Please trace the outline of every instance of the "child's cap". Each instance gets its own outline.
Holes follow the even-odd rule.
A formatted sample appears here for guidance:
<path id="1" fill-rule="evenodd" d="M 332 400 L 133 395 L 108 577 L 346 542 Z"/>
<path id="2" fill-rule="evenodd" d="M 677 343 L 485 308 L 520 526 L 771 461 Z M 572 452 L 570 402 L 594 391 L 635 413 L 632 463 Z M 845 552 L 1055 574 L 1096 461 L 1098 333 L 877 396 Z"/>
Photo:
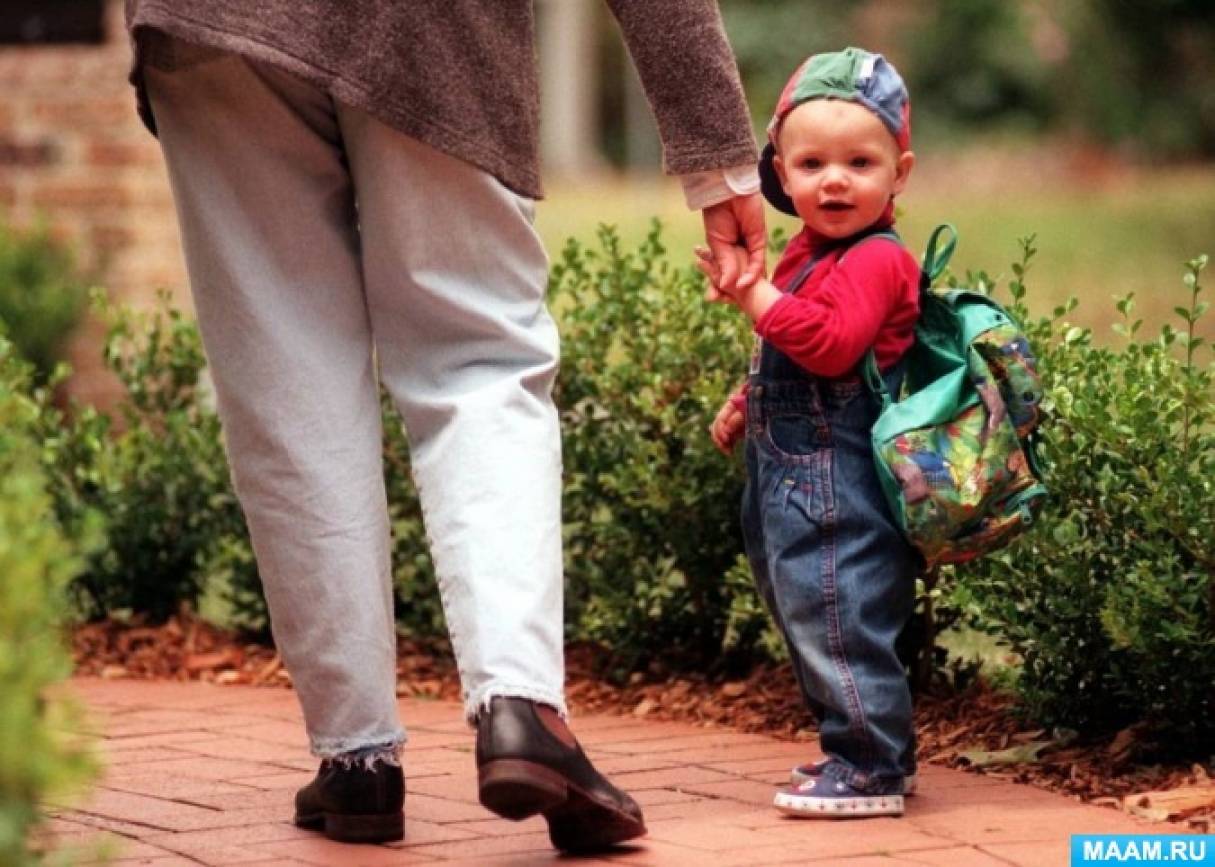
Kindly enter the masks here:
<path id="1" fill-rule="evenodd" d="M 892 134 L 901 150 L 906 151 L 910 146 L 910 104 L 907 89 L 897 70 L 881 55 L 850 46 L 843 51 L 813 55 L 801 64 L 784 88 L 767 129 L 769 140 L 762 153 L 759 168 L 762 192 L 773 207 L 787 214 L 796 215 L 792 201 L 783 189 L 774 167 L 775 144 L 783 120 L 794 108 L 812 99 L 833 98 L 856 102 L 873 111 Z"/>

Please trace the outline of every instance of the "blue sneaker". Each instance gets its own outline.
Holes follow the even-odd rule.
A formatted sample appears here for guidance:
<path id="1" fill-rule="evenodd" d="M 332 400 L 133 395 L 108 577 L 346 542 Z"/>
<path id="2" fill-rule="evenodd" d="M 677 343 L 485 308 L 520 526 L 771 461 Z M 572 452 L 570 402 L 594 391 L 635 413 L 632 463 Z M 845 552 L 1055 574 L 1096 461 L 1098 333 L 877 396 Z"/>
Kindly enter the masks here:
<path id="1" fill-rule="evenodd" d="M 804 764 L 794 767 L 790 773 L 790 785 L 795 788 L 812 781 L 821 775 L 824 769 L 830 762 L 830 758 L 824 758 L 818 761 Z M 916 794 L 918 779 L 916 774 L 910 774 L 904 777 L 904 788 L 903 795 L 912 796 Z"/>
<path id="2" fill-rule="evenodd" d="M 779 789 L 775 796 L 774 805 L 779 812 L 792 816 L 829 819 L 880 816 L 901 816 L 904 812 L 904 794 L 869 794 L 858 791 L 846 783 L 821 773 L 803 785 Z"/>

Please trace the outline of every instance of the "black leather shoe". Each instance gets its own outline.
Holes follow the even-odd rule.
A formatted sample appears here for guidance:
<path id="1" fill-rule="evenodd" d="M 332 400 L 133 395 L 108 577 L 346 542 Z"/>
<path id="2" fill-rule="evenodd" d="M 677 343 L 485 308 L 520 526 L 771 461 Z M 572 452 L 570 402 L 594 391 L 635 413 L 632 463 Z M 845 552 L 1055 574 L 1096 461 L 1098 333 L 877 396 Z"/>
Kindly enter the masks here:
<path id="1" fill-rule="evenodd" d="M 480 803 L 506 819 L 519 820 L 541 813 L 546 818 L 553 846 L 566 852 L 585 852 L 607 848 L 646 833 L 640 806 L 629 796 L 612 785 L 591 764 L 567 726 L 553 708 L 521 698 L 494 697 L 488 710 L 478 718 L 476 751 Z"/>
<path id="2" fill-rule="evenodd" d="M 320 831 L 328 838 L 343 842 L 376 843 L 400 840 L 404 835 L 404 785 L 401 767 L 377 761 L 370 770 L 359 763 L 348 766 L 325 759 L 313 781 L 298 791 L 296 795 L 294 825 Z"/>

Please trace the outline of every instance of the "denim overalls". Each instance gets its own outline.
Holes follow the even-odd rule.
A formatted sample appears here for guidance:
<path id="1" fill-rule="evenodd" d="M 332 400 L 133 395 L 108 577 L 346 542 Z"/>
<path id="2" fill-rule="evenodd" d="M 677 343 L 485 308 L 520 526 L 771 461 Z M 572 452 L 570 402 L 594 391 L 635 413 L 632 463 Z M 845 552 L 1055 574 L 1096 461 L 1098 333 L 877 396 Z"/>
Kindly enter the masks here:
<path id="1" fill-rule="evenodd" d="M 747 553 L 759 589 L 786 642 L 804 698 L 819 722 L 822 749 L 831 760 L 824 773 L 868 794 L 902 793 L 903 776 L 915 772 L 914 734 L 910 693 L 904 669 L 895 652 L 895 640 L 912 613 L 918 560 L 894 524 L 876 474 L 869 435 L 880 405 L 861 381 L 819 379 L 765 342 L 752 363 L 747 405 L 746 457 L 747 479 L 741 512 Z M 901 364 L 883 375 L 894 394 L 902 374 Z M 809 274 L 811 261 L 785 291 L 794 291 Z"/>

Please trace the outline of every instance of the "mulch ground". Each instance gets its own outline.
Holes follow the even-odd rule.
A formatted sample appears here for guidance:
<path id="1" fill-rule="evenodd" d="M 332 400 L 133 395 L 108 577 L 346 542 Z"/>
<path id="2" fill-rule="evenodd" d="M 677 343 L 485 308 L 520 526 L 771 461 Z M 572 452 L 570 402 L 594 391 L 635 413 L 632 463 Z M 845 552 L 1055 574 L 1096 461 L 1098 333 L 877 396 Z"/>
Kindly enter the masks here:
<path id="1" fill-rule="evenodd" d="M 959 694 L 917 697 L 916 720 L 920 760 L 1039 786 L 1090 803 L 1123 809 L 1144 817 L 1179 824 L 1181 830 L 1215 833 L 1215 755 L 1208 766 L 1153 759 L 1153 744 L 1135 728 L 1098 740 L 1052 744 L 1050 734 L 1019 719 L 1014 698 L 978 683 Z M 617 713 L 650 719 L 688 722 L 796 739 L 814 738 L 814 722 L 801 703 L 790 666 L 758 666 L 746 678 L 722 682 L 687 674 L 657 678 L 635 674 L 626 685 L 610 685 L 595 674 L 593 648 L 574 647 L 567 656 L 567 696 L 573 712 Z M 191 617 L 179 617 L 157 627 L 113 620 L 76 627 L 72 636 L 76 673 L 107 678 L 189 680 L 290 687 L 290 679 L 276 651 Z M 454 662 L 446 646 L 399 642 L 397 695 L 460 700 L 460 689 Z M 1015 762 L 1015 753 L 1029 754 L 1033 760 Z"/>

